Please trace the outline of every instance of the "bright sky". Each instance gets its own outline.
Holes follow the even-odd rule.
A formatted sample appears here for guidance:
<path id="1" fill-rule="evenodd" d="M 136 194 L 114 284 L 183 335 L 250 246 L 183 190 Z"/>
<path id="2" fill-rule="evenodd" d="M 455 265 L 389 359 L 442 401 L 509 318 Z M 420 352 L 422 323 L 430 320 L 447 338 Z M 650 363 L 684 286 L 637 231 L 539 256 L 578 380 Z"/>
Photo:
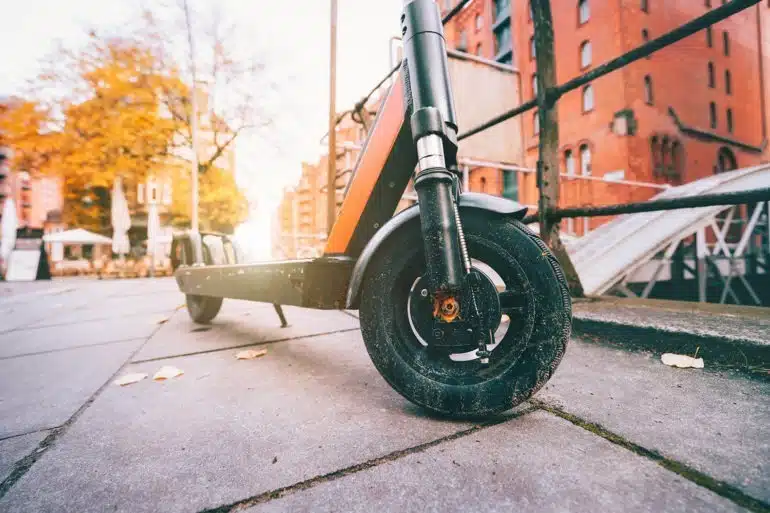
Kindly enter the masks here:
<path id="1" fill-rule="evenodd" d="M 230 17 L 238 22 L 245 33 L 254 35 L 254 45 L 262 51 L 271 71 L 285 86 L 280 93 L 281 112 L 274 120 L 280 149 L 275 150 L 252 138 L 238 139 L 237 158 L 238 178 L 251 198 L 259 198 L 257 211 L 252 212 L 248 223 L 237 231 L 259 258 L 269 258 L 270 223 L 284 186 L 296 183 L 302 160 L 314 161 L 321 152 L 319 141 L 326 131 L 328 123 L 329 0 L 295 0 L 291 2 L 270 0 L 190 0 L 193 8 L 219 3 Z M 113 28 L 124 22 L 138 3 L 134 0 L 25 0 L 14 4 L 0 34 L 0 46 L 3 50 L 0 95 L 20 93 L 26 81 L 35 76 L 39 59 L 54 49 L 56 40 L 61 40 L 68 46 L 76 45 L 83 40 L 85 26 Z M 339 0 L 337 76 L 337 111 L 347 110 L 379 81 L 389 69 L 389 38 L 399 35 L 399 18 L 403 0 Z"/>

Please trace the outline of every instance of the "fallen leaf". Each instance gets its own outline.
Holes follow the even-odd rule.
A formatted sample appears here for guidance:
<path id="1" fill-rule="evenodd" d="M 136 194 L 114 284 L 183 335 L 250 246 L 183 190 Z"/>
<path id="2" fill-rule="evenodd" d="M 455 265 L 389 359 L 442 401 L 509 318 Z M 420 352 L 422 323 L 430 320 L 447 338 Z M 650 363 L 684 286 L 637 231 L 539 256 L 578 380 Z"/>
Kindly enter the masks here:
<path id="1" fill-rule="evenodd" d="M 176 377 L 183 374 L 183 371 L 175 367 L 171 366 L 164 366 L 153 376 L 153 380 L 158 381 L 162 381 Z"/>
<path id="2" fill-rule="evenodd" d="M 160 325 L 167 323 L 169 319 L 167 318 L 165 319 L 161 319 L 161 320 L 156 323 Z"/>
<path id="3" fill-rule="evenodd" d="M 244 359 L 248 360 L 257 358 L 263 356 L 268 353 L 266 349 L 256 350 L 250 349 L 252 350 L 245 350 L 237 353 L 235 356 L 238 359 Z"/>
<path id="4" fill-rule="evenodd" d="M 148 374 L 144 373 L 131 373 L 133 374 L 128 374 L 121 377 L 114 381 L 114 385 L 124 386 L 138 382 L 146 378 Z"/>
<path id="5" fill-rule="evenodd" d="M 704 362 L 702 358 L 694 358 L 689 356 L 670 353 L 666 353 L 661 356 L 661 360 L 663 364 L 680 368 L 704 368 Z"/>

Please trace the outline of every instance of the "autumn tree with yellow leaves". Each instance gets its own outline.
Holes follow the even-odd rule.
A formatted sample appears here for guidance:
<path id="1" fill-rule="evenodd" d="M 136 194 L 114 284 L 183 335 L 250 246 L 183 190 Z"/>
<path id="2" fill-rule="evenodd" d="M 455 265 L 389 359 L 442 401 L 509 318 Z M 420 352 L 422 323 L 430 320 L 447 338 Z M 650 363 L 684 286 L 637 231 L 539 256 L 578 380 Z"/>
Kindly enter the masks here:
<path id="1" fill-rule="evenodd" d="M 36 81 L 29 97 L 0 108 L 0 143 L 14 148 L 14 167 L 35 173 L 59 175 L 63 178 L 65 198 L 64 219 L 70 225 L 103 232 L 109 231 L 109 190 L 116 177 L 121 176 L 129 191 L 149 176 L 173 178 L 172 223 L 177 226 L 189 225 L 190 201 L 190 164 L 185 162 L 185 155 L 190 155 L 191 131 L 190 89 L 182 78 L 183 68 L 171 57 L 174 53 L 168 45 L 169 36 L 151 14 L 144 12 L 140 27 L 125 34 L 105 36 L 91 32 L 87 46 L 76 50 L 60 49 L 52 56 Z M 243 131 L 269 126 L 269 117 L 257 115 L 258 104 L 249 89 L 236 86 L 251 74 L 258 74 L 262 68 L 252 62 L 236 62 L 226 51 L 225 42 L 216 30 L 205 34 L 212 37 L 210 52 L 202 73 L 212 92 L 225 95 L 227 101 L 219 101 L 212 93 L 208 110 L 199 114 L 210 136 L 199 150 L 199 175 L 200 217 L 202 229 L 230 231 L 247 217 L 248 204 L 231 171 L 224 169 L 220 161 Z M 50 91 L 64 91 L 60 96 L 51 96 Z"/>

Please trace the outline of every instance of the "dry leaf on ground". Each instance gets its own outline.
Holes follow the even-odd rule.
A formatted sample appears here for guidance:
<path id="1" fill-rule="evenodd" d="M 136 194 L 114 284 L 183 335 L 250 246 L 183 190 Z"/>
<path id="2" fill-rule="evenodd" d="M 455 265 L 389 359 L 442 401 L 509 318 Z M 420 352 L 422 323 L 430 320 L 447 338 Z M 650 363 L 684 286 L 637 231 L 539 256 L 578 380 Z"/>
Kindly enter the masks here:
<path id="1" fill-rule="evenodd" d="M 680 368 L 704 368 L 704 362 L 702 358 L 694 358 L 689 356 L 670 353 L 666 353 L 661 356 L 661 360 L 663 364 Z"/>
<path id="2" fill-rule="evenodd" d="M 238 359 L 246 359 L 248 360 L 257 358 L 263 356 L 268 353 L 266 349 L 256 350 L 250 349 L 252 350 L 246 350 L 238 352 L 235 356 Z"/>
<path id="3" fill-rule="evenodd" d="M 158 381 L 162 381 L 176 377 L 183 374 L 183 371 L 175 367 L 171 366 L 164 366 L 153 376 L 153 380 Z"/>
<path id="4" fill-rule="evenodd" d="M 114 381 L 114 385 L 124 386 L 138 382 L 146 378 L 148 374 L 144 373 L 131 373 L 133 374 L 128 374 L 121 377 Z"/>

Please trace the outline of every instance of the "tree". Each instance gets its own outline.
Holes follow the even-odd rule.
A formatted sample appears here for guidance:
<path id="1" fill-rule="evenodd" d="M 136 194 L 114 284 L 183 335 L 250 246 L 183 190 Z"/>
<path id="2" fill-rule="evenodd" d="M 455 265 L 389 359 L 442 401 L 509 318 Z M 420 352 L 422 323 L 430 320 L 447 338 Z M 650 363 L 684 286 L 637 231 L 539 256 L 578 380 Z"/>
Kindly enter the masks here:
<path id="1" fill-rule="evenodd" d="M 61 49 L 35 83 L 38 91 L 65 90 L 65 95 L 54 97 L 38 94 L 36 102 L 21 102 L 13 108 L 0 113 L 0 128 L 10 146 L 23 149 L 19 158 L 34 160 L 30 170 L 42 173 L 56 173 L 63 177 L 65 202 L 64 221 L 71 225 L 104 232 L 109 230 L 109 191 L 117 175 L 121 175 L 130 191 L 151 175 L 157 177 L 174 176 L 174 197 L 189 196 L 189 166 L 182 170 L 180 163 L 185 157 L 186 142 L 180 139 L 190 118 L 189 101 L 190 92 L 175 67 L 158 54 L 159 49 L 135 36 L 102 36 L 92 31 L 88 46 L 79 50 Z M 211 154 L 208 160 L 203 160 L 200 182 L 201 212 L 213 226 L 235 226 L 245 218 L 244 199 L 232 175 L 216 167 L 235 137 L 233 134 L 226 145 L 203 148 Z M 186 205 L 187 210 L 174 209 L 174 213 L 181 217 L 175 224 L 189 217 L 189 201 L 180 201 L 176 205 Z M 219 132 L 226 132 L 216 114 L 210 114 Z"/>

